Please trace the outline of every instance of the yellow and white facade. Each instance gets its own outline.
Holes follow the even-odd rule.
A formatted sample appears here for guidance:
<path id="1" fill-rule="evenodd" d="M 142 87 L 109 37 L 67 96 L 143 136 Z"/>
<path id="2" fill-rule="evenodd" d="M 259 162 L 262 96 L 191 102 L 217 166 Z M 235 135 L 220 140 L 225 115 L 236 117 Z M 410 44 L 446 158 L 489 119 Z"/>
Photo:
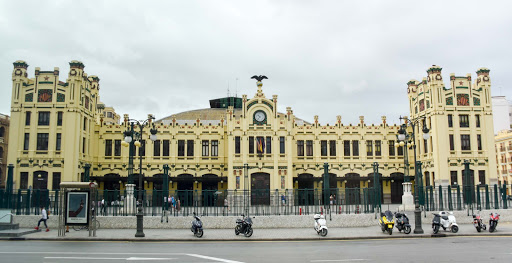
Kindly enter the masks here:
<path id="1" fill-rule="evenodd" d="M 330 188 L 365 187 L 373 185 L 373 163 L 379 163 L 384 202 L 401 203 L 404 166 L 403 149 L 395 147 L 399 125 L 388 125 L 385 115 L 379 124 L 366 124 L 362 115 L 358 124 L 343 124 L 341 115 L 334 124 L 321 124 L 318 116 L 310 123 L 295 116 L 289 106 L 284 113 L 278 112 L 278 95 L 266 96 L 263 91 L 263 83 L 258 81 L 256 94 L 239 98 L 223 98 L 209 108 L 175 114 L 152 122 L 157 130 L 157 141 L 149 141 L 149 127 L 144 128 L 143 144 L 137 148 L 134 160 L 135 173 L 142 169 L 146 189 L 162 189 L 163 166 L 167 164 L 170 168 L 169 189 L 185 190 L 190 189 L 231 190 L 244 189 L 245 177 L 250 189 L 265 189 L 272 190 L 322 188 L 323 163 L 329 163 Z M 99 78 L 85 74 L 83 62 L 71 61 L 66 82 L 59 81 L 59 68 L 45 72 L 36 67 L 35 78 L 27 78 L 27 63 L 18 60 L 14 64 L 11 115 L 11 132 L 19 135 L 10 137 L 8 162 L 15 164 L 15 188 L 57 188 L 60 181 L 81 181 L 85 164 L 91 164 L 91 179 L 97 181 L 103 189 L 125 189 L 128 173 L 128 147 L 122 147 L 123 134 L 129 127 L 128 114 L 122 118 L 99 101 Z M 428 184 L 451 185 L 452 171 L 456 171 L 461 184 L 462 159 L 471 159 L 474 172 L 484 171 L 485 183 L 497 182 L 496 166 L 490 97 L 490 82 L 487 69 L 479 69 L 476 83 L 471 84 L 471 76 L 461 77 L 451 76 L 452 88 L 447 90 L 439 78 L 441 69 L 435 67 L 428 70 L 428 77 L 422 81 L 410 81 L 408 85 L 411 119 L 425 116 L 432 135 L 425 150 L 421 141 L 421 132 L 417 130 L 418 160 L 423 161 L 423 172 L 428 178 Z M 457 105 L 458 94 L 468 94 L 470 104 Z M 470 127 L 458 127 L 460 115 L 468 115 Z M 467 136 L 463 136 L 465 151 L 461 147 L 460 135 L 468 135 L 472 147 L 467 151 Z M 454 149 L 449 148 L 449 134 L 454 136 Z M 481 127 L 475 127 L 475 117 L 479 115 Z M 139 166 L 139 152 L 143 150 L 142 167 Z M 449 127 L 447 117 L 452 114 L 453 126 Z M 481 138 L 481 146 L 477 147 L 477 135 Z M 415 174 L 411 160 L 410 175 Z M 248 176 L 243 175 L 246 163 Z M 413 154 L 409 149 L 410 161 Z"/>
<path id="2" fill-rule="evenodd" d="M 497 134 L 495 138 L 496 142 L 496 150 L 497 172 L 499 175 L 499 182 L 502 184 L 509 184 L 512 180 L 512 130 L 502 130 Z"/>

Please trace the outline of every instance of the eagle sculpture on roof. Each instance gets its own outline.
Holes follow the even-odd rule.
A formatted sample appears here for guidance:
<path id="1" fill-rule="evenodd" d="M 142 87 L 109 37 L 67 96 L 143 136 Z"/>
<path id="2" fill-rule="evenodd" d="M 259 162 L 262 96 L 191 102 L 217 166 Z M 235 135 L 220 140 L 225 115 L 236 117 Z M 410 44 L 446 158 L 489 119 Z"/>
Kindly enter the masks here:
<path id="1" fill-rule="evenodd" d="M 268 79 L 266 76 L 262 75 L 256 76 L 258 75 L 255 75 L 251 77 L 251 79 L 255 79 L 259 82 L 260 82 L 264 79 Z"/>

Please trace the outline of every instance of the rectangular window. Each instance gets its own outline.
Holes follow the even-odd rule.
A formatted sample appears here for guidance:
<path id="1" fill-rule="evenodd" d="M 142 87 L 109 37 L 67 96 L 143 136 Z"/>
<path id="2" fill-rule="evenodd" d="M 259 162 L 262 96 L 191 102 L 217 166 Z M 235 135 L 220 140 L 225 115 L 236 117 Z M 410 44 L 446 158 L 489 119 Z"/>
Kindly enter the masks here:
<path id="1" fill-rule="evenodd" d="M 159 140 L 155 140 L 153 143 L 153 150 L 154 148 L 153 156 L 160 156 L 160 149 L 161 141 Z"/>
<path id="2" fill-rule="evenodd" d="M 142 140 L 140 141 L 141 145 L 139 148 L 139 156 L 145 156 L 146 142 L 145 140 Z"/>
<path id="3" fill-rule="evenodd" d="M 207 140 L 203 140 L 202 143 L 202 156 L 209 156 L 209 141 Z"/>
<path id="4" fill-rule="evenodd" d="M 352 143 L 352 150 L 353 156 L 359 156 L 359 141 L 355 140 L 353 140 Z"/>
<path id="5" fill-rule="evenodd" d="M 397 155 L 400 156 L 404 156 L 404 147 L 406 146 L 399 146 L 397 149 Z"/>
<path id="6" fill-rule="evenodd" d="M 26 126 L 30 126 L 31 118 L 31 113 L 32 112 L 28 111 L 27 110 L 25 120 L 25 124 Z"/>
<path id="7" fill-rule="evenodd" d="M 218 140 L 212 140 L 211 143 L 211 156 L 218 156 Z"/>
<path id="8" fill-rule="evenodd" d="M 367 152 L 367 156 L 373 156 L 373 147 L 372 142 L 371 140 L 367 140 L 366 142 Z"/>
<path id="9" fill-rule="evenodd" d="M 313 156 L 313 141 L 311 140 L 307 140 L 306 143 L 306 156 Z"/>
<path id="10" fill-rule="evenodd" d="M 37 150 L 46 151 L 48 150 L 48 133 L 38 133 L 37 136 Z"/>
<path id="11" fill-rule="evenodd" d="M 50 122 L 50 112 L 39 112 L 38 121 L 38 125 L 43 126 L 48 126 Z"/>
<path id="12" fill-rule="evenodd" d="M 85 117 L 84 116 L 83 123 L 83 130 L 86 131 L 87 118 Z"/>
<path id="13" fill-rule="evenodd" d="M 479 183 L 482 184 L 486 184 L 485 171 L 486 170 L 479 170 Z"/>
<path id="14" fill-rule="evenodd" d="M 254 154 L 254 138 L 253 136 L 249 136 L 249 154 Z"/>
<path id="15" fill-rule="evenodd" d="M 85 152 L 86 146 L 86 138 L 83 138 L 82 141 L 82 153 L 84 153 L 85 155 L 86 150 Z"/>
<path id="16" fill-rule="evenodd" d="M 389 142 L 388 140 L 389 150 L 389 156 L 394 156 L 395 154 L 395 141 L 391 140 Z"/>
<path id="17" fill-rule="evenodd" d="M 344 146 L 344 156 L 350 156 L 350 141 L 348 140 L 344 140 L 343 144 Z"/>
<path id="18" fill-rule="evenodd" d="M 454 151 L 455 147 L 454 146 L 454 135 L 450 134 L 449 137 L 449 142 L 450 150 L 453 151 Z"/>
<path id="19" fill-rule="evenodd" d="M 111 139 L 107 139 L 106 141 L 105 139 L 105 156 L 112 156 L 112 141 Z"/>
<path id="20" fill-rule="evenodd" d="M 329 143 L 330 156 L 336 156 L 336 141 L 334 140 L 330 140 Z"/>
<path id="21" fill-rule="evenodd" d="M 471 150 L 470 141 L 470 135 L 461 135 L 461 150 Z"/>
<path id="22" fill-rule="evenodd" d="M 450 171 L 451 183 L 451 185 L 457 185 L 458 183 L 458 178 L 457 171 Z"/>
<path id="23" fill-rule="evenodd" d="M 240 154 L 241 152 L 241 147 L 240 136 L 235 136 L 235 154 Z"/>
<path id="24" fill-rule="evenodd" d="M 327 156 L 327 142 L 326 140 L 322 140 L 321 143 L 321 156 Z"/>
<path id="25" fill-rule="evenodd" d="M 469 115 L 459 115 L 460 127 L 462 128 L 469 127 Z"/>
<path id="26" fill-rule="evenodd" d="M 187 140 L 187 156 L 194 156 L 194 140 Z"/>
<path id="27" fill-rule="evenodd" d="M 121 156 L 121 140 L 115 140 L 114 143 L 114 155 L 117 156 Z"/>
<path id="28" fill-rule="evenodd" d="M 424 153 L 428 153 L 428 140 L 423 140 L 424 144 Z"/>
<path id="29" fill-rule="evenodd" d="M 20 175 L 20 189 L 28 189 L 28 172 L 21 172 Z"/>
<path id="30" fill-rule="evenodd" d="M 285 137 L 281 136 L 280 139 L 280 154 L 285 154 Z"/>
<path id="31" fill-rule="evenodd" d="M 304 156 L 304 141 L 302 140 L 298 140 L 297 143 L 297 156 Z"/>
<path id="32" fill-rule="evenodd" d="M 478 150 L 482 150 L 482 146 L 481 135 L 478 134 L 477 137 L 477 144 Z"/>
<path id="33" fill-rule="evenodd" d="M 267 154 L 271 154 L 272 152 L 271 153 L 272 146 L 271 148 L 272 143 L 271 140 L 272 142 L 272 137 L 268 136 L 270 137 L 266 137 L 266 152 Z"/>
<path id="34" fill-rule="evenodd" d="M 185 140 L 178 140 L 178 156 L 185 156 Z"/>
<path id="35" fill-rule="evenodd" d="M 381 156 L 382 153 L 381 148 L 381 142 L 380 140 L 376 140 L 375 143 L 375 156 Z"/>
<path id="36" fill-rule="evenodd" d="M 60 151 L 61 149 L 61 133 L 57 133 L 56 136 L 56 151 Z"/>
<path id="37" fill-rule="evenodd" d="M 170 141 L 168 140 L 163 140 L 163 144 L 162 148 L 163 148 L 162 156 L 169 156 L 170 152 L 170 146 L 169 148 Z"/>
<path id="38" fill-rule="evenodd" d="M 29 133 L 25 133 L 24 136 L 24 148 L 22 148 L 26 151 L 29 150 Z"/>
<path id="39" fill-rule="evenodd" d="M 448 127 L 451 127 L 449 128 L 453 127 L 453 116 L 452 114 L 448 114 Z"/>
<path id="40" fill-rule="evenodd" d="M 60 189 L 61 175 L 61 173 L 59 172 L 53 172 L 53 174 L 52 189 L 55 190 Z"/>
<path id="41" fill-rule="evenodd" d="M 480 126 L 480 115 L 476 114 L 478 115 L 475 115 L 476 123 L 476 127 L 479 128 Z"/>
<path id="42" fill-rule="evenodd" d="M 57 117 L 57 126 L 62 126 L 63 120 L 63 112 L 58 111 L 60 112 L 56 113 L 58 114 Z"/>

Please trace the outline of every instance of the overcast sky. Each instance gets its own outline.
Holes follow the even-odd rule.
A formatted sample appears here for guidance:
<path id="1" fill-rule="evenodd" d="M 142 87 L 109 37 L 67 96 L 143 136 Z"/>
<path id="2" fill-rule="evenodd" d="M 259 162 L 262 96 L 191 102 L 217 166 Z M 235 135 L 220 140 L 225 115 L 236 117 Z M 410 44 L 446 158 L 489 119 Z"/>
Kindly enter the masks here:
<path id="1" fill-rule="evenodd" d="M 343 124 L 358 123 L 359 115 L 364 115 L 367 123 L 381 123 L 381 115 L 386 115 L 389 123 L 397 123 L 399 115 L 408 115 L 406 84 L 410 79 L 422 80 L 429 66 L 435 64 L 442 67 L 445 81 L 451 72 L 457 75 L 474 74 L 479 67 L 490 67 L 494 95 L 512 96 L 509 86 L 512 60 L 512 4 L 505 1 L 228 1 L 13 1 L 0 1 L 0 113 L 10 114 L 12 61 L 25 60 L 29 65 L 29 77 L 33 78 L 35 66 L 47 71 L 60 66 L 62 82 L 66 80 L 71 60 L 81 60 L 85 65 L 85 71 L 100 78 L 100 98 L 106 105 L 115 107 L 117 113 L 140 119 L 151 113 L 160 118 L 183 111 L 209 107 L 209 100 L 226 96 L 229 87 L 231 94 L 254 96 L 257 89 L 253 75 L 266 75 L 263 90 L 267 97 L 278 95 L 279 111 L 284 113 L 287 106 L 292 107 L 296 116 L 311 122 L 316 114 L 321 124 L 334 123 L 337 115 L 341 115 Z"/>

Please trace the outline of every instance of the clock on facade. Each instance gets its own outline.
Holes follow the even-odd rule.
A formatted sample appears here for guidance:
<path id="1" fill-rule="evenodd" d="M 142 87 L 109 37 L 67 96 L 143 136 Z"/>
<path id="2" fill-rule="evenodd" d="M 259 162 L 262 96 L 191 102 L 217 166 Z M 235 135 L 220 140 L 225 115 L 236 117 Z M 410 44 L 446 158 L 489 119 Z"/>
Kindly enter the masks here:
<path id="1" fill-rule="evenodd" d="M 257 124 L 261 125 L 262 124 L 266 124 L 266 115 L 264 111 L 259 110 L 254 113 L 254 123 Z"/>

